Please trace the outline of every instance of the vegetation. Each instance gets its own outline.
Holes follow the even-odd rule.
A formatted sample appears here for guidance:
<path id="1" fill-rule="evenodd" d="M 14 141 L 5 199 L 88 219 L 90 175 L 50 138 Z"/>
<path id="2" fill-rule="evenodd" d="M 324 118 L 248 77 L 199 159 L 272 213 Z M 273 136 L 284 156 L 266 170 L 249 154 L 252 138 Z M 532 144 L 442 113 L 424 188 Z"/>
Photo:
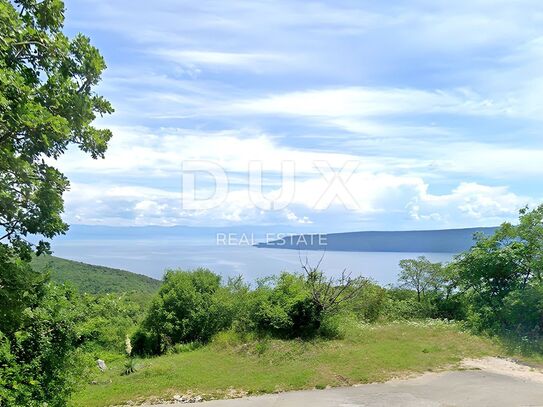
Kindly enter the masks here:
<path id="1" fill-rule="evenodd" d="M 496 355 L 520 355 L 542 361 L 541 331 L 543 292 L 539 274 L 543 240 L 543 206 L 531 211 L 526 209 L 521 212 L 518 227 L 505 223 L 491 236 L 479 236 L 473 248 L 459 256 L 450 264 L 433 263 L 424 258 L 402 261 L 398 287 L 384 288 L 364 279 L 326 280 L 318 269 L 302 265 L 304 272 L 299 274 L 285 273 L 259 281 L 253 288 L 239 279 L 221 282 L 221 278 L 208 270 L 170 271 L 133 339 L 134 351 L 144 356 L 161 354 L 158 358 L 112 358 L 110 370 L 104 374 L 95 373 L 94 384 L 79 392 L 74 399 L 74 405 L 103 405 L 157 398 L 170 399 L 175 394 L 196 394 L 206 398 L 225 397 L 282 390 L 313 388 L 381 380 L 407 372 L 435 369 L 469 356 Z"/>
<path id="2" fill-rule="evenodd" d="M 290 340 L 263 338 L 227 331 L 220 333 L 207 345 L 199 347 L 180 348 L 160 357 L 138 360 L 136 372 L 124 377 L 125 363 L 123 358 L 107 360 L 109 368 L 104 374 L 96 371 L 89 380 L 96 384 L 91 384 L 76 394 L 72 402 L 74 406 L 94 407 L 123 404 L 129 401 L 140 402 L 145 400 L 156 401 L 162 400 L 171 401 L 174 395 L 201 395 L 204 399 L 236 397 L 247 394 L 257 394 L 308 388 L 320 388 L 381 381 L 413 372 L 422 372 L 457 363 L 464 358 L 499 354 L 500 349 L 490 341 L 461 331 L 455 324 L 431 321 L 369 324 L 362 324 L 347 318 L 342 324 L 341 335 L 335 339 Z"/>
<path id="3" fill-rule="evenodd" d="M 434 264 L 423 258 L 401 261 L 400 287 L 384 289 L 367 280 L 343 274 L 339 279 L 327 279 L 320 268 L 302 264 L 303 274 L 282 273 L 251 286 L 237 278 L 225 282 L 210 270 L 168 271 L 163 285 L 147 277 L 50 257 L 49 242 L 29 243 L 29 235 L 49 239 L 69 229 L 62 219 L 63 195 L 70 183 L 51 163 L 74 144 L 94 158 L 103 157 L 112 132 L 91 126 L 95 117 L 113 112 L 110 103 L 93 91 L 106 65 L 98 50 L 81 33 L 71 40 L 62 33 L 65 7 L 61 0 L 0 0 L 0 406 L 64 406 L 82 381 L 91 383 L 74 398 L 75 405 L 103 405 L 191 390 L 211 397 L 224 395 L 228 388 L 254 393 L 382 380 L 404 372 L 432 369 L 471 356 L 493 354 L 499 350 L 488 340 L 463 332 L 462 328 L 507 339 L 506 344 L 522 343 L 521 351 L 542 352 L 543 327 L 543 207 L 521 211 L 519 225 L 505 223 L 491 236 L 479 236 L 473 248 L 458 256 L 450 265 Z M 98 373 L 96 359 L 106 359 L 111 369 Z"/>
<path id="4" fill-rule="evenodd" d="M 72 401 L 77 406 L 101 406 L 145 399 L 170 399 L 175 394 L 191 394 L 211 398 L 294 389 L 313 388 L 381 380 L 404 373 L 438 368 L 466 357 L 502 354 L 541 355 L 542 287 L 539 276 L 543 213 L 543 206 L 532 211 L 522 210 L 518 227 L 505 223 L 490 237 L 480 236 L 471 250 L 458 256 L 450 265 L 433 263 L 424 258 L 402 261 L 398 287 L 383 288 L 366 279 L 352 279 L 347 275 L 330 280 L 317 268 L 302 263 L 302 274 L 286 273 L 260 280 L 253 287 L 239 278 L 223 281 L 219 275 L 205 269 L 191 271 L 171 270 L 166 273 L 163 285 L 153 293 L 154 280 L 143 286 L 147 292 L 104 293 L 108 279 L 94 280 L 96 294 L 78 294 L 73 290 L 47 282 L 48 276 L 40 267 L 31 268 L 27 262 L 6 255 L 0 271 L 0 279 L 3 283 L 0 299 L 4 332 L 17 331 L 12 337 L 0 335 L 0 395 L 5 405 L 32 405 L 30 400 L 48 400 L 49 405 L 62 405 L 83 379 L 88 385 L 78 391 Z M 51 273 L 77 279 L 87 268 L 80 264 L 54 258 L 42 258 L 33 264 L 50 264 Z M 96 366 L 96 359 L 106 359 L 109 368 L 101 373 Z M 495 341 L 472 333 L 495 334 Z M 133 276 L 137 284 L 150 281 Z M 90 274 L 105 273 L 88 267 Z M 68 270 L 75 263 L 76 272 Z"/>
<path id="5" fill-rule="evenodd" d="M 143 354 L 159 354 L 165 352 L 172 344 L 196 341 L 207 341 L 216 333 L 228 327 L 232 322 L 233 310 L 228 297 L 230 286 L 224 287 L 220 285 L 221 277 L 205 269 L 198 269 L 193 272 L 169 271 L 165 274 L 164 283 L 152 304 L 140 330 L 136 334 L 134 338 L 134 351 Z"/>
<path id="6" fill-rule="evenodd" d="M 31 264 L 34 270 L 44 273 L 50 273 L 51 281 L 60 284 L 68 284 L 73 285 L 81 293 L 100 294 L 130 292 L 134 291 L 143 294 L 153 294 L 157 292 L 162 282 L 146 276 L 137 274 L 122 270 L 101 266 L 97 266 L 47 255 L 42 255 L 33 257 Z"/>
<path id="7" fill-rule="evenodd" d="M 31 0 L 1 0 L 0 5 L 0 138 L 0 226 L 5 233 L 0 240 L 8 240 L 17 255 L 29 259 L 31 244 L 24 239 L 28 235 L 39 235 L 50 238 L 66 231 L 68 227 L 62 220 L 63 203 L 62 194 L 70 186 L 65 176 L 42 159 L 46 157 L 55 159 L 64 153 L 70 144 L 74 144 L 94 158 L 102 157 L 112 133 L 106 129 L 96 129 L 90 125 L 97 116 L 113 112 L 111 104 L 92 90 L 98 83 L 106 64 L 88 38 L 80 34 L 71 40 L 62 33 L 64 21 L 64 3 L 60 0 L 35 1 Z M 36 247 L 38 254 L 48 251 L 48 243 L 40 242 Z"/>
<path id="8" fill-rule="evenodd" d="M 122 353 L 126 348 L 126 337 L 134 334 L 138 325 L 142 322 L 145 311 L 153 298 L 148 294 L 133 293 L 97 295 L 84 294 L 77 303 L 81 319 L 77 327 L 77 332 L 80 344 L 85 351 L 94 355 L 97 360 L 103 352 Z"/>
<path id="9" fill-rule="evenodd" d="M 76 328 L 79 317 L 77 307 L 77 297 L 73 291 L 46 283 L 43 275 L 35 272 L 23 260 L 12 260 L 11 256 L 0 256 L 0 281 L 2 285 L 0 292 L 1 327 L 0 336 L 0 404 L 4 406 L 39 406 L 44 399 L 52 406 L 62 405 L 76 385 L 74 378 L 80 374 L 83 366 L 79 362 Z M 0 246 L 0 251 L 6 249 Z"/>
<path id="10" fill-rule="evenodd" d="M 409 259 L 401 260 L 399 264 L 401 269 L 398 280 L 402 286 L 416 291 L 418 302 L 425 296 L 427 291 L 439 284 L 438 278 L 440 269 L 443 266 L 439 263 L 433 263 L 423 256 L 416 259 Z"/>
<path id="11" fill-rule="evenodd" d="M 468 309 L 468 321 L 474 328 L 500 334 L 512 334 L 516 336 L 522 336 L 539 344 L 543 331 L 543 274 L 543 205 L 533 210 L 523 209 L 520 214 L 519 224 L 515 226 L 505 222 L 492 237 L 480 237 L 474 246 L 470 251 L 460 255 L 455 263 L 459 281 Z"/>
<path id="12" fill-rule="evenodd" d="M 44 159 L 57 159 L 71 145 L 76 145 L 94 158 L 102 157 L 112 133 L 106 129 L 95 129 L 91 124 L 96 116 L 110 113 L 114 110 L 108 102 L 93 91 L 106 64 L 87 37 L 80 34 L 71 40 L 62 33 L 64 21 L 64 3 L 60 0 L 0 0 L 0 303 L 0 406 L 63 406 L 74 387 L 77 370 L 78 338 L 76 328 L 80 317 L 73 292 L 50 284 L 43 274 L 34 272 L 29 265 L 33 251 L 38 255 L 49 252 L 49 244 L 43 240 L 34 246 L 27 239 L 27 235 L 39 235 L 48 239 L 65 232 L 68 227 L 62 220 L 63 192 L 70 186 L 65 176 Z"/>
<path id="13" fill-rule="evenodd" d="M 541 361 L 542 290 L 538 272 L 543 208 L 522 210 L 518 227 L 505 223 L 490 237 L 480 236 L 471 250 L 460 255 L 449 265 L 433 263 L 424 258 L 402 261 L 398 287 L 383 288 L 368 280 L 350 278 L 346 275 L 330 280 L 317 268 L 302 263 L 302 274 L 286 273 L 260 280 L 253 287 L 239 278 L 222 281 L 221 277 L 206 269 L 167 271 L 163 284 L 155 294 L 136 292 L 75 295 L 72 290 L 46 283 L 47 274 L 31 269 L 22 259 L 4 264 L 0 278 L 9 283 L 0 295 L 4 325 L 33 333 L 0 338 L 1 394 L 7 405 L 23 405 L 33 398 L 47 399 L 51 405 L 60 405 L 77 386 L 76 377 L 83 378 L 87 385 L 78 391 L 72 400 L 75 406 L 100 406 L 147 399 L 170 399 L 175 394 L 191 394 L 211 398 L 294 389 L 314 388 L 382 380 L 408 372 L 435 369 L 468 357 L 487 355 L 529 355 Z M 35 365 L 51 366 L 52 356 L 62 370 L 33 369 Z M 102 373 L 96 366 L 96 359 L 106 360 L 109 369 Z M 20 296 L 23 287 L 33 287 L 27 295 Z M 52 336 L 65 339 L 53 346 Z M 38 383 L 49 383 L 46 389 Z"/>
<path id="14" fill-rule="evenodd" d="M 198 269 L 194 271 L 168 271 L 165 275 L 163 285 L 154 300 L 140 329 L 133 338 L 135 352 L 144 355 L 164 353 L 175 344 L 191 342 L 207 342 L 217 333 L 235 326 L 238 331 L 254 332 L 262 336 L 268 335 L 281 338 L 309 338 L 319 335 L 323 336 L 334 335 L 333 317 L 338 314 L 343 303 L 355 297 L 365 285 L 365 279 L 352 279 L 344 274 L 339 280 L 326 279 L 321 271 L 306 264 L 302 265 L 306 274 L 291 274 L 285 272 L 275 277 L 270 277 L 259 281 L 254 291 L 240 279 L 231 279 L 225 284 L 221 284 L 221 277 L 206 269 Z"/>

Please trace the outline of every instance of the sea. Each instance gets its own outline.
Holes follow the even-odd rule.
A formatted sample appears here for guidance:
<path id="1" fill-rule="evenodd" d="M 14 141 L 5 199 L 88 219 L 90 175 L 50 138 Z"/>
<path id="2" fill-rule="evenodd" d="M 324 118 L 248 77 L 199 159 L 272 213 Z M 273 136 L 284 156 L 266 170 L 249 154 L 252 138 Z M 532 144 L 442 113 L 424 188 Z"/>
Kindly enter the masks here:
<path id="1" fill-rule="evenodd" d="M 305 251 L 271 248 L 258 248 L 248 244 L 221 245 L 206 240 L 190 239 L 153 239 L 70 239 L 53 242 L 52 248 L 56 256 L 92 264 L 117 268 L 159 279 L 163 276 L 164 272 L 169 269 L 191 270 L 200 267 L 208 268 L 226 278 L 230 277 L 243 276 L 246 281 L 253 283 L 261 278 L 278 274 L 283 271 L 302 272 L 301 264 L 306 262 L 315 267 L 320 261 L 320 267 L 328 276 L 339 276 L 345 270 L 355 276 L 363 276 L 383 285 L 396 284 L 400 260 L 425 256 L 433 262 L 449 262 L 454 257 L 454 253 L 413 253 L 385 252 Z"/>

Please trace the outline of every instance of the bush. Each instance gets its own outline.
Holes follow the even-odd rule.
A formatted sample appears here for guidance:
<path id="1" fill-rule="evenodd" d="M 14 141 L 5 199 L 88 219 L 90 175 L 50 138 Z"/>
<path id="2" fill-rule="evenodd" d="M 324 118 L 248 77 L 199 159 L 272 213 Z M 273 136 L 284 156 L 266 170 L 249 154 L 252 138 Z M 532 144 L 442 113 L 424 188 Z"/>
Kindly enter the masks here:
<path id="1" fill-rule="evenodd" d="M 383 316 L 387 299 L 387 290 L 369 281 L 365 281 L 363 287 L 353 299 L 348 309 L 360 320 L 367 322 L 374 322 Z"/>
<path id="2" fill-rule="evenodd" d="M 356 297 L 364 286 L 365 280 L 351 278 L 345 273 L 337 280 L 326 278 L 318 269 L 304 265 L 305 274 L 283 273 L 276 277 L 267 278 L 259 281 L 256 288 L 252 291 L 239 277 L 221 285 L 221 277 L 207 270 L 199 269 L 191 272 L 167 271 L 162 288 L 154 299 L 145 319 L 132 338 L 134 352 L 141 355 L 161 354 L 181 343 L 206 343 L 218 332 L 229 329 L 241 335 L 255 332 L 260 338 L 270 336 L 281 338 L 307 338 L 316 336 L 335 337 L 339 332 L 339 324 L 335 317 L 344 309 L 343 305 Z M 371 305 L 366 311 L 368 315 L 377 313 L 377 305 Z"/>
<path id="3" fill-rule="evenodd" d="M 162 345 L 160 339 L 157 333 L 152 332 L 148 331 L 144 326 L 140 326 L 136 331 L 131 338 L 133 349 L 133 353 L 143 356 L 153 355 L 160 354 Z"/>
<path id="4" fill-rule="evenodd" d="M 206 342 L 216 333 L 230 326 L 234 317 L 236 301 L 230 297 L 230 287 L 221 286 L 221 277 L 206 269 L 198 269 L 194 271 L 168 271 L 165 275 L 163 284 L 158 294 L 153 301 L 140 330 L 133 336 L 134 352 L 141 354 L 159 354 L 164 352 L 174 344 L 192 342 Z"/>
<path id="5" fill-rule="evenodd" d="M 77 296 L 70 290 L 49 284 L 40 284 L 35 291 L 26 291 L 17 284 L 12 286 L 11 281 L 20 282 L 25 275 L 30 279 L 33 273 L 28 265 L 19 264 L 18 275 L 2 275 L 2 295 L 19 294 L 20 301 L 13 305 L 20 306 L 20 312 L 16 318 L 12 313 L 10 318 L 0 320 L 0 406 L 64 406 L 67 400 L 79 381 L 83 372 L 83 365 L 80 360 L 80 354 L 77 349 L 78 339 L 75 326 L 80 317 L 76 302 Z M 6 311 L 14 308 L 1 308 Z"/>
<path id="6" fill-rule="evenodd" d="M 436 296 L 430 299 L 434 306 L 434 315 L 431 317 L 441 319 L 456 320 L 458 321 L 465 320 L 467 315 L 467 311 L 465 299 L 463 295 L 459 294 L 455 294 L 448 297 Z"/>
<path id="7" fill-rule="evenodd" d="M 270 334 L 277 337 L 288 338 L 314 336 L 318 331 L 322 322 L 322 316 L 312 298 L 303 276 L 283 272 L 279 277 L 269 279 L 262 281 L 253 293 L 249 313 L 250 328 L 254 329 L 261 334 Z"/>
<path id="8" fill-rule="evenodd" d="M 532 337 L 540 337 L 543 333 L 543 284 L 537 283 L 530 286 L 523 290 L 517 290 L 510 293 L 504 300 L 504 310 L 503 317 L 506 322 L 506 329 L 522 336 Z"/>
<path id="9" fill-rule="evenodd" d="M 177 344 L 172 347 L 171 352 L 176 354 L 183 353 L 191 352 L 200 348 L 203 345 L 199 342 L 190 342 L 188 343 L 181 343 Z"/>
<path id="10" fill-rule="evenodd" d="M 397 299 L 389 298 L 385 304 L 383 314 L 384 318 L 390 320 L 398 320 L 421 319 L 433 318 L 435 314 L 435 308 L 430 302 L 420 302 L 415 299 Z"/>
<path id="11" fill-rule="evenodd" d="M 86 350 L 91 351 L 106 350 L 114 352 L 122 352 L 125 348 L 125 340 L 127 334 L 133 334 L 134 328 L 143 320 L 142 316 L 145 302 L 143 298 L 138 298 L 134 300 L 135 293 L 125 294 L 118 294 L 92 295 L 87 294 L 82 297 L 81 305 L 85 318 L 78 326 L 78 331 L 80 339 Z"/>
<path id="12" fill-rule="evenodd" d="M 322 322 L 317 333 L 321 337 L 325 339 L 335 339 L 342 338 L 344 333 L 341 326 L 345 323 L 345 315 L 339 313 L 332 315 L 328 315 L 324 317 Z"/>

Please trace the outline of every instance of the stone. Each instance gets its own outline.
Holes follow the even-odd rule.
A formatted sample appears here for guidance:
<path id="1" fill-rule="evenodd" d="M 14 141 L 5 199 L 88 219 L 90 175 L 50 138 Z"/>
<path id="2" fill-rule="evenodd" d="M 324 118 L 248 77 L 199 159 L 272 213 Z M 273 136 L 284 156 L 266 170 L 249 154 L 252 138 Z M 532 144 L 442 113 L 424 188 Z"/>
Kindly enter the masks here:
<path id="1" fill-rule="evenodd" d="M 99 369 L 103 372 L 107 370 L 107 367 L 104 360 L 98 359 L 97 361 L 97 365 Z"/>

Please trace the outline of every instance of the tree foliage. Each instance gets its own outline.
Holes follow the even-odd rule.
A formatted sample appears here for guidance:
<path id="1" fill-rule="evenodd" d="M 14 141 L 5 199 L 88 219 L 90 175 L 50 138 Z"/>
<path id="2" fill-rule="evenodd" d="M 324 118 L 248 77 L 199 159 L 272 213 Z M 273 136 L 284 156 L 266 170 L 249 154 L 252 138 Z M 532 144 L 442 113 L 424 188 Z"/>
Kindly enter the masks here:
<path id="1" fill-rule="evenodd" d="M 191 342 L 206 342 L 216 333 L 225 328 L 230 326 L 232 322 L 232 308 L 227 293 L 229 288 L 222 285 L 220 276 L 206 269 L 198 269 L 190 272 L 177 270 L 166 271 L 163 284 L 153 301 L 142 325 L 142 329 L 135 334 L 134 341 L 135 351 L 141 353 L 162 353 L 173 344 Z"/>
<path id="2" fill-rule="evenodd" d="M 67 397 L 75 388 L 77 376 L 81 373 L 81 366 L 77 363 L 78 359 L 77 345 L 79 340 L 76 327 L 81 317 L 75 293 L 62 287 L 46 284 L 44 276 L 32 271 L 28 263 L 18 260 L 12 260 L 7 264 L 3 259 L 0 268 L 0 310 L 2 310 L 0 336 L 0 406 L 41 406 L 45 404 L 52 406 L 63 406 Z"/>
<path id="3" fill-rule="evenodd" d="M 49 163 L 64 153 L 70 144 L 74 144 L 95 158 L 103 156 L 111 135 L 110 130 L 94 128 L 91 123 L 97 116 L 114 112 L 109 102 L 94 92 L 93 87 L 97 84 L 106 65 L 98 50 L 91 45 L 88 38 L 80 34 L 71 40 L 62 33 L 64 21 L 64 3 L 60 0 L 18 0 L 12 1 L 0 0 L 0 228 L 3 232 L 0 236 L 0 241 L 9 241 L 21 257 L 28 259 L 31 252 L 25 236 L 37 234 L 50 238 L 67 230 L 67 226 L 61 219 L 63 204 L 62 194 L 69 186 L 67 178 Z M 37 248 L 38 252 L 48 251 L 48 245 L 42 241 Z"/>
<path id="4" fill-rule="evenodd" d="M 517 329 L 530 331 L 541 330 L 543 326 L 543 311 L 542 302 L 539 297 L 541 293 L 543 257 L 543 205 L 531 211 L 527 208 L 521 210 L 518 226 L 505 222 L 491 237 L 479 236 L 474 247 L 469 251 L 459 256 L 455 263 L 459 273 L 459 281 L 470 305 L 470 315 L 472 322 L 480 328 L 496 330 L 509 329 Z M 530 320 L 529 324 L 521 322 Z M 530 303 L 531 310 L 527 309 Z"/>
<path id="5" fill-rule="evenodd" d="M 97 116 L 113 112 L 110 103 L 93 90 L 105 68 L 104 60 L 88 38 L 80 34 L 70 40 L 62 31 L 64 20 L 64 3 L 60 0 L 0 0 L 0 313 L 0 405 L 43 405 L 62 406 L 73 387 L 72 362 L 77 343 L 76 325 L 77 309 L 70 291 L 49 285 L 45 275 L 32 271 L 29 264 L 34 250 L 38 255 L 49 252 L 49 244 L 41 240 L 34 248 L 27 237 L 38 234 L 48 239 L 65 232 L 68 227 L 62 220 L 63 194 L 69 186 L 68 179 L 51 164 L 73 144 L 96 158 L 103 156 L 111 135 L 110 130 L 94 128 L 91 124 Z"/>
<path id="6" fill-rule="evenodd" d="M 310 290 L 303 276 L 284 272 L 276 277 L 271 277 L 260 281 L 250 298 L 250 304 L 247 329 L 255 330 L 260 334 L 269 335 L 287 338 L 313 336 L 321 326 L 321 315 L 319 307 L 313 300 Z"/>
<path id="7" fill-rule="evenodd" d="M 259 280 L 255 288 L 251 289 L 241 278 L 231 279 L 222 284 L 220 276 L 206 269 L 199 269 L 192 271 L 168 271 L 165 276 L 163 285 L 154 299 L 140 328 L 133 336 L 134 352 L 141 354 L 158 354 L 166 352 L 177 344 L 194 342 L 205 343 L 222 330 L 233 328 L 246 333 L 250 332 L 259 335 L 286 338 L 305 338 L 320 335 L 329 336 L 333 334 L 331 318 L 343 309 L 345 304 L 359 294 L 363 288 L 368 287 L 366 279 L 350 278 L 345 272 L 340 279 L 326 279 L 323 273 L 316 268 L 305 263 L 304 268 L 305 273 L 296 274 L 284 272 L 279 275 Z"/>
<path id="8" fill-rule="evenodd" d="M 425 256 L 421 256 L 416 259 L 405 259 L 400 261 L 400 265 L 401 271 L 398 278 L 401 285 L 404 287 L 415 290 L 417 294 L 417 300 L 420 302 L 425 295 L 427 291 L 440 285 L 439 279 L 441 278 L 442 268 L 441 263 L 432 263 Z"/>

